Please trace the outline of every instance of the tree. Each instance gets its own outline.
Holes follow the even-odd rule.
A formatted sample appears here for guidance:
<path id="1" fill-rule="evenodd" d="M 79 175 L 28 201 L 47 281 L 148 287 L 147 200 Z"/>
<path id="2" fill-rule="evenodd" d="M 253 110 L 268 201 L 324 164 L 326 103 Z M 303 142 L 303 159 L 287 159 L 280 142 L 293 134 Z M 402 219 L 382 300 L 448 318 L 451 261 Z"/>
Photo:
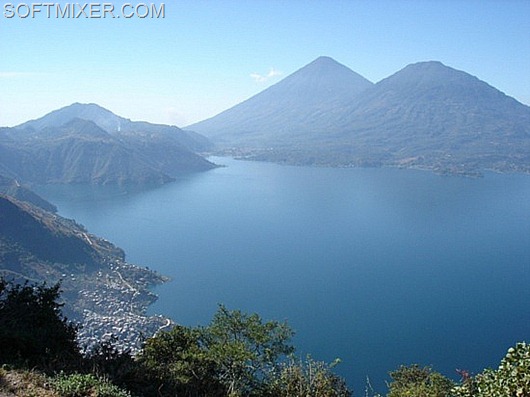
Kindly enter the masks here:
<path id="1" fill-rule="evenodd" d="M 172 330 L 162 332 L 148 340 L 138 357 L 138 361 L 145 370 L 150 384 L 157 383 L 158 393 L 176 395 L 227 396 L 259 395 L 266 387 L 279 363 L 281 357 L 292 352 L 293 348 L 287 343 L 293 333 L 287 325 L 273 321 L 263 322 L 257 314 L 248 315 L 238 311 L 231 311 L 221 305 L 209 325 L 205 327 L 191 328 L 176 325 Z"/>
<path id="2" fill-rule="evenodd" d="M 453 382 L 439 373 L 434 371 L 429 367 L 420 368 L 417 364 L 407 366 L 402 366 L 397 370 L 390 373 L 392 380 L 389 386 L 389 392 L 386 397 L 447 397 L 451 396 L 451 391 L 454 386 Z"/>
<path id="3" fill-rule="evenodd" d="M 209 356 L 216 365 L 220 382 L 225 385 L 228 396 L 238 396 L 249 395 L 263 387 L 274 370 L 278 368 L 280 358 L 291 353 L 295 350 L 288 342 L 294 333 L 287 324 L 274 321 L 263 322 L 259 315 L 255 314 L 247 315 L 238 310 L 231 311 L 222 305 L 220 305 L 209 326 L 202 330 L 205 345 Z"/>
<path id="4" fill-rule="evenodd" d="M 147 340 L 144 347 L 138 356 L 138 362 L 141 368 L 145 370 L 144 377 L 147 385 L 156 385 L 157 392 L 161 395 L 212 396 L 225 396 L 224 388 L 217 379 L 216 365 L 210 358 L 202 340 L 202 333 L 200 329 L 181 326 L 175 326 L 171 330 L 159 332 L 156 336 Z"/>
<path id="5" fill-rule="evenodd" d="M 20 285 L 0 279 L 0 363 L 5 363 L 39 368 L 45 370 L 52 369 L 56 370 L 80 362 L 81 356 L 76 341 L 77 327 L 62 316 L 61 309 L 63 305 L 57 302 L 60 294 L 60 284 L 49 287 L 45 283 L 32 285 L 27 284 Z"/>

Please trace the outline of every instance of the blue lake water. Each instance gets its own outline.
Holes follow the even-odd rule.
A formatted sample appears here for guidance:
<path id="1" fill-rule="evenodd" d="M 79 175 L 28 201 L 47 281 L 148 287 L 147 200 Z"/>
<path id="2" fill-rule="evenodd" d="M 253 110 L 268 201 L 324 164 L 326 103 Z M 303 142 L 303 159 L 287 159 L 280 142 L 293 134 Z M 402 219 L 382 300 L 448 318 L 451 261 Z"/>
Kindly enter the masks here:
<path id="1" fill-rule="evenodd" d="M 310 353 L 314 359 L 330 361 L 339 356 L 343 361 L 335 370 L 347 379 L 356 396 L 363 395 L 367 375 L 376 391 L 384 392 L 387 373 L 402 364 L 432 365 L 434 369 L 456 379 L 456 367 L 476 372 L 496 366 L 509 346 L 520 340 L 530 340 L 530 176 L 489 174 L 479 179 L 444 177 L 421 171 L 390 169 L 339 169 L 283 166 L 266 163 L 237 161 L 227 158 L 212 159 L 225 167 L 186 177 L 157 189 L 125 193 L 114 188 L 47 186 L 37 190 L 60 208 L 58 213 L 84 224 L 90 232 L 105 237 L 126 251 L 129 262 L 146 265 L 174 279 L 156 290 L 160 297 L 150 312 L 164 314 L 185 325 L 207 324 L 221 302 L 232 309 L 258 313 L 265 319 L 286 320 L 297 333 L 294 341 L 300 356 Z"/>

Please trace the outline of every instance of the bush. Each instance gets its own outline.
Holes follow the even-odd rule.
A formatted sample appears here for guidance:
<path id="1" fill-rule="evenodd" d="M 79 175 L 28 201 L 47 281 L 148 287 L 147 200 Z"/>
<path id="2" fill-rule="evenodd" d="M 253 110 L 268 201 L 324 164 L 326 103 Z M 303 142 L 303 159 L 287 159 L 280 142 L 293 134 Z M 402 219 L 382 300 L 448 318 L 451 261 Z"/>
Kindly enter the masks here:
<path id="1" fill-rule="evenodd" d="M 110 340 L 99 341 L 95 346 L 88 351 L 84 351 L 84 369 L 98 377 L 103 377 L 110 380 L 113 384 L 126 388 L 137 383 L 138 379 L 138 364 L 129 350 L 121 350 L 117 348 L 117 337 L 112 336 Z"/>
<path id="2" fill-rule="evenodd" d="M 53 389 L 63 397 L 83 397 L 87 396 L 100 397 L 131 397 L 130 393 L 124 390 L 119 388 L 106 380 L 97 378 L 93 375 L 89 374 L 76 374 L 78 373 L 69 375 L 61 374 L 56 377 L 51 379 L 50 383 Z"/>
<path id="3" fill-rule="evenodd" d="M 402 366 L 397 370 L 390 373 L 392 380 L 389 385 L 389 392 L 386 397 L 447 397 L 451 396 L 451 391 L 454 386 L 453 382 L 439 373 L 434 371 L 429 367 L 420 368 L 417 364 L 407 366 Z"/>
<path id="4" fill-rule="evenodd" d="M 271 381 L 269 395 L 277 397 L 349 397 L 353 394 L 348 388 L 344 380 L 332 372 L 332 368 L 340 362 L 337 360 L 332 364 L 316 361 L 308 356 L 305 361 L 298 361 L 291 358 L 287 362 L 283 364 L 278 372 Z"/>
<path id="5" fill-rule="evenodd" d="M 460 386 L 455 388 L 453 392 L 456 397 L 491 397 L 504 396 L 523 397 L 530 396 L 530 346 L 524 342 L 520 342 L 514 347 L 509 348 L 507 354 L 502 360 L 497 370 L 487 369 L 473 378 L 468 379 Z"/>

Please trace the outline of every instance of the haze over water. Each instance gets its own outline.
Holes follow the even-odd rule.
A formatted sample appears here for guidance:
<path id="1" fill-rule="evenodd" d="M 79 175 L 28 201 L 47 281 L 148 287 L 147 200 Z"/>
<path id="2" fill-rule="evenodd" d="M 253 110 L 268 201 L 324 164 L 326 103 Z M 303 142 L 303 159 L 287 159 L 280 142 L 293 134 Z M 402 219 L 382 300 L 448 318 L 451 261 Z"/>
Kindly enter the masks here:
<path id="1" fill-rule="evenodd" d="M 403 364 L 434 365 L 434 369 L 456 379 L 456 367 L 477 372 L 488 366 L 496 367 L 509 346 L 530 337 L 530 176 L 489 174 L 479 179 L 438 176 L 428 172 L 392 169 L 345 169 L 294 167 L 213 157 L 214 162 L 228 166 L 188 177 L 159 188 L 126 194 L 110 187 L 52 186 L 38 188 L 39 193 L 58 206 L 60 214 L 84 224 L 90 232 L 106 238 L 125 250 L 129 262 L 144 265 L 172 277 L 173 281 L 156 289 L 160 297 L 150 312 L 164 314 L 185 325 L 207 324 L 220 302 L 233 309 L 259 313 L 264 319 L 287 320 L 296 332 L 295 343 L 299 355 L 311 354 L 315 359 L 330 361 L 339 356 L 342 360 L 336 371 L 345 377 L 357 396 L 363 395 L 367 374 L 376 390 L 383 393 L 387 372 Z"/>

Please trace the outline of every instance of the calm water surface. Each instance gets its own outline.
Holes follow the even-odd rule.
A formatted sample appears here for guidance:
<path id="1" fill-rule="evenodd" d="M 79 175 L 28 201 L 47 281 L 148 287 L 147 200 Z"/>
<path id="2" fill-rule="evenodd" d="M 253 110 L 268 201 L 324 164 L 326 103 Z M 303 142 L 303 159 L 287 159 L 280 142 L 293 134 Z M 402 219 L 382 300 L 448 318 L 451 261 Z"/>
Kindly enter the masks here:
<path id="1" fill-rule="evenodd" d="M 310 353 L 316 359 L 330 361 L 339 356 L 343 361 L 336 370 L 347 379 L 357 396 L 363 395 L 367 375 L 378 392 L 384 392 L 387 372 L 403 364 L 433 365 L 436 370 L 457 379 L 456 367 L 478 372 L 488 366 L 496 366 L 509 346 L 520 340 L 530 340 L 530 176 L 489 174 L 481 179 L 436 176 L 427 172 L 391 169 L 335 169 L 281 166 L 267 163 L 237 161 L 227 158 L 213 158 L 215 162 L 228 166 L 185 178 L 154 190 L 125 193 L 112 188 L 68 187 L 41 187 L 40 193 L 58 206 L 61 215 L 75 219 L 95 234 L 101 235 L 124 249 L 130 262 L 148 266 L 172 277 L 173 281 L 156 289 L 160 297 L 150 312 L 166 314 L 184 325 L 207 324 L 220 303 L 249 312 L 257 312 L 265 319 L 286 320 L 296 331 L 295 343 L 301 356 Z"/>

